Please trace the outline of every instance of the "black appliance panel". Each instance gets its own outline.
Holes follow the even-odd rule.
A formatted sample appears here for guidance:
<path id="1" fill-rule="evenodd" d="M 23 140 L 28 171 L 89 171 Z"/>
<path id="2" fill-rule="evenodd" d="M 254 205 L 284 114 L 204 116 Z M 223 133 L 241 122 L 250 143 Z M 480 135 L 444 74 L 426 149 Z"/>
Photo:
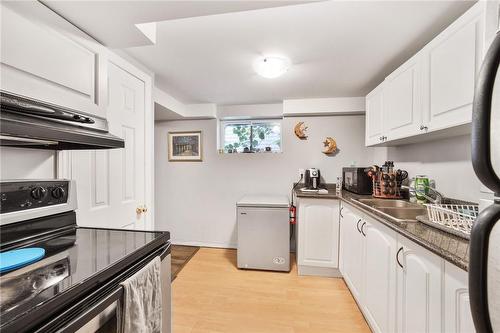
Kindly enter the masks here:
<path id="1" fill-rule="evenodd" d="M 19 181 L 9 183 L 7 182 L 2 182 L 0 186 L 0 212 L 1 214 L 5 213 L 54 205 L 66 203 L 68 201 L 69 181 L 39 181 L 35 182 L 31 181 Z"/>
<path id="2" fill-rule="evenodd" d="M 359 194 L 373 194 L 373 184 L 372 180 L 365 172 L 366 167 L 344 167 L 342 171 L 343 179 L 343 188 L 348 191 Z"/>

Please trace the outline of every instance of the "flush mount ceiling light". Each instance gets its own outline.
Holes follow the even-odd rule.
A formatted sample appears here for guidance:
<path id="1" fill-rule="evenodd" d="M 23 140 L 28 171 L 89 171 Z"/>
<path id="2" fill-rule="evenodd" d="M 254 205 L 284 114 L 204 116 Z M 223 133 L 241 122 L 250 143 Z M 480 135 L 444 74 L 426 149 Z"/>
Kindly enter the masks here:
<path id="1" fill-rule="evenodd" d="M 291 64 L 290 60 L 284 57 L 278 56 L 264 56 L 257 59 L 254 63 L 254 69 L 256 73 L 263 77 L 268 78 L 276 78 L 284 74 L 289 68 Z"/>

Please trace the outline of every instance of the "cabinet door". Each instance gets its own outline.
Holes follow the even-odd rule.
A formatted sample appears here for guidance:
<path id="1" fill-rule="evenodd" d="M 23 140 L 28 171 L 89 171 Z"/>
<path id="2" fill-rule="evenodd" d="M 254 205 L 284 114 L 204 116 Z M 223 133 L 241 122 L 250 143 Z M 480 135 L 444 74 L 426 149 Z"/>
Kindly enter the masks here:
<path id="1" fill-rule="evenodd" d="M 300 199 L 299 204 L 298 235 L 299 239 L 298 250 L 298 264 L 308 266 L 338 268 L 338 249 L 339 227 L 339 204 L 338 200 L 308 199 Z"/>
<path id="2" fill-rule="evenodd" d="M 362 223 L 362 219 L 347 208 L 346 206 L 342 211 L 341 232 L 341 250 L 342 262 L 341 271 L 345 280 L 348 285 L 351 292 L 358 302 L 361 302 L 362 281 L 363 267 L 362 260 L 363 254 L 362 250 L 363 244 L 363 240 L 359 228 Z"/>
<path id="3" fill-rule="evenodd" d="M 382 83 L 369 94 L 366 97 L 366 115 L 365 142 L 366 146 L 369 146 L 381 143 L 384 134 L 383 121 L 383 99 L 384 83 Z"/>
<path id="4" fill-rule="evenodd" d="M 397 237 L 395 232 L 375 221 L 365 221 L 362 225 L 362 233 L 367 236 L 364 236 L 364 266 L 365 270 L 363 274 L 364 281 L 363 296 L 363 303 L 366 309 L 365 316 L 370 323 L 371 328 L 376 332 L 395 332 L 395 322 L 396 270 L 396 261 L 395 256 L 397 249 Z"/>
<path id="5" fill-rule="evenodd" d="M 445 262 L 445 274 L 444 283 L 445 287 L 444 300 L 444 308 L 445 306 L 444 318 L 445 332 L 454 333 L 468 333 L 475 332 L 473 321 L 470 308 L 468 285 L 468 277 L 467 273 L 450 263 Z"/>
<path id="6" fill-rule="evenodd" d="M 416 135 L 421 133 L 420 127 L 421 122 L 420 71 L 421 64 L 419 54 L 408 61 L 400 67 L 387 78 L 384 93 L 384 106 L 383 119 L 387 140 L 397 139 Z"/>
<path id="7" fill-rule="evenodd" d="M 471 122 L 474 85 L 482 60 L 484 22 L 483 4 L 477 4 L 451 25 L 423 49 L 424 65 L 424 80 L 426 88 L 424 92 L 424 115 L 429 131 L 442 129 Z"/>
<path id="8" fill-rule="evenodd" d="M 442 288 L 441 283 L 443 267 L 443 260 L 437 256 L 428 251 L 407 239 L 403 237 L 399 237 L 398 248 L 399 260 L 402 266 L 397 268 L 397 274 L 398 290 L 397 299 L 398 303 L 397 307 L 398 313 L 397 319 L 398 327 L 397 331 L 402 333 L 411 332 L 419 333 L 428 332 L 439 332 L 442 330 L 441 325 L 441 294 Z"/>
<path id="9" fill-rule="evenodd" d="M 1 29 L 1 39 L 2 43 L 0 68 L 2 72 L 1 88 L 7 91 L 101 116 L 105 116 L 105 102 L 104 98 L 106 83 L 104 48 L 39 2 L 2 2 L 1 7 L 2 12 Z"/>

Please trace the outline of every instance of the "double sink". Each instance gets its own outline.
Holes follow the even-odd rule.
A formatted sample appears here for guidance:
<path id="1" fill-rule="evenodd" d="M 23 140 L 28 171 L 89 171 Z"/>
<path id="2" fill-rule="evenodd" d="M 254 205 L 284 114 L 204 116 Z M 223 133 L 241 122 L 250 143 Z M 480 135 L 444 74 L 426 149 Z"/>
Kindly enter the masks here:
<path id="1" fill-rule="evenodd" d="M 427 214 L 426 208 L 425 208 L 418 204 L 402 200 L 379 199 L 373 198 L 351 199 L 359 203 L 367 208 L 380 213 L 384 215 L 390 219 L 397 222 L 402 222 L 417 221 L 417 216 Z"/>

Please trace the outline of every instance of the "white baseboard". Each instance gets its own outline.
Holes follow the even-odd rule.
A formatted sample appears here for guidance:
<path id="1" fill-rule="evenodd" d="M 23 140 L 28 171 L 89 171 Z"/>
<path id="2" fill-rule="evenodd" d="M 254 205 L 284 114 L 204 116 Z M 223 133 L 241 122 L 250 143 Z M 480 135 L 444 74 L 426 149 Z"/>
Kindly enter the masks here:
<path id="1" fill-rule="evenodd" d="M 298 265 L 298 275 L 301 276 L 307 275 L 316 276 L 331 277 L 338 278 L 342 277 L 342 275 L 339 270 L 338 268 L 322 267 L 316 267 L 310 266 Z"/>
<path id="2" fill-rule="evenodd" d="M 228 243 L 210 242 L 190 241 L 171 240 L 171 243 L 175 245 L 197 246 L 202 247 L 223 248 L 234 249 L 238 248 L 236 244 Z"/>

